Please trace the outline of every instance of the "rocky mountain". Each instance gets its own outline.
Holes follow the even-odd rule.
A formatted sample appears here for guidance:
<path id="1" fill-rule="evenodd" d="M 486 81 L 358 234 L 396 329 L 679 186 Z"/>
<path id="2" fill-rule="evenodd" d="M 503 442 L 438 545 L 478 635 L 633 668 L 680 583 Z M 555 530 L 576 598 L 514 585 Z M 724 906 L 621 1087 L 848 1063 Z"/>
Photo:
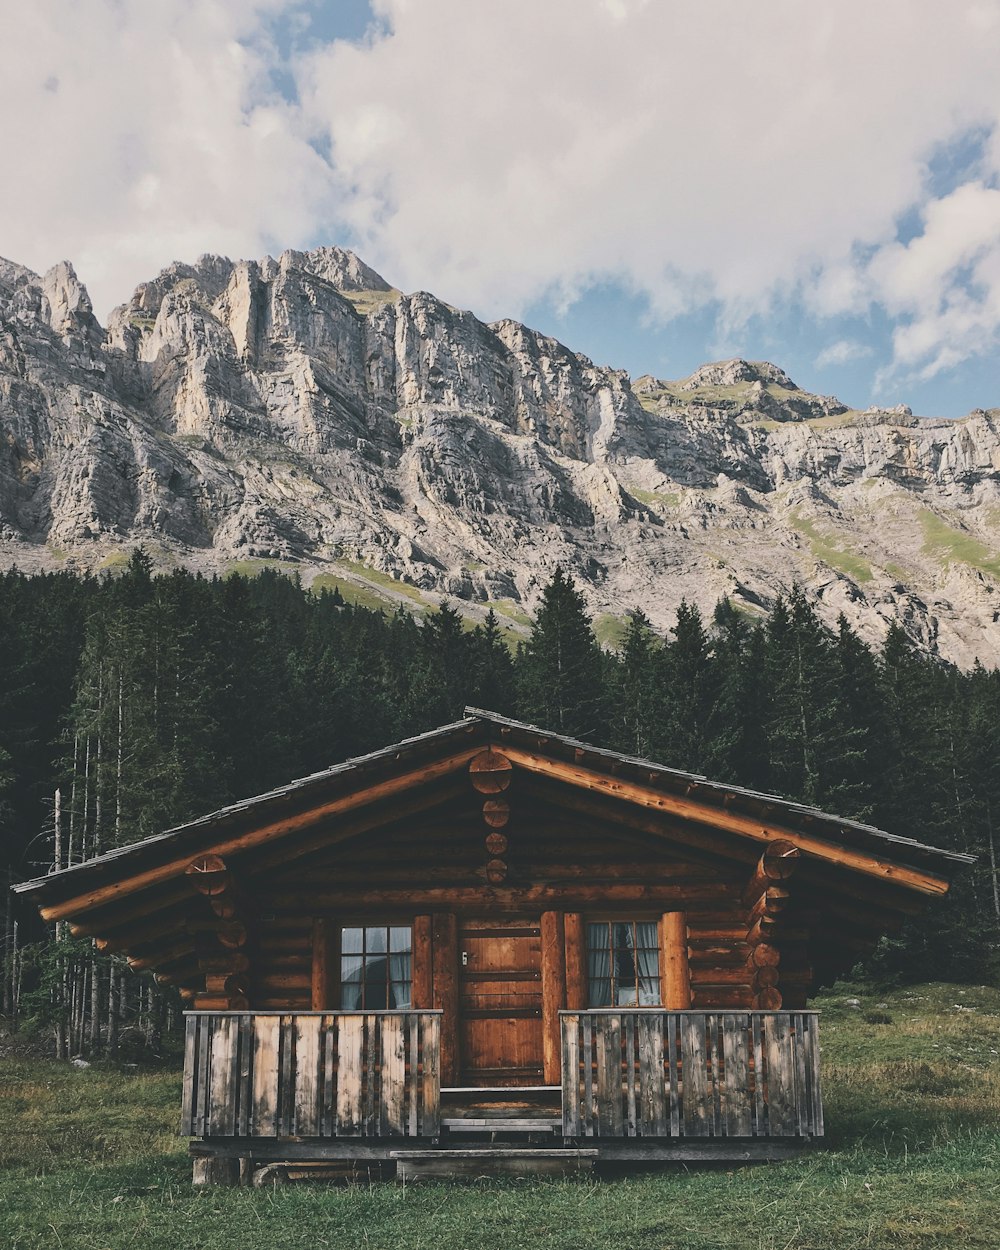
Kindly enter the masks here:
<path id="1" fill-rule="evenodd" d="M 831 624 L 841 612 L 873 643 L 898 619 L 921 646 L 963 666 L 1000 663 L 1000 410 L 977 411 L 958 421 L 917 419 L 906 407 L 852 411 L 833 398 L 806 394 L 774 365 L 736 360 L 707 365 L 685 380 L 669 382 L 604 368 L 510 319 L 488 325 L 424 292 L 401 294 L 349 252 L 330 247 L 240 263 L 214 256 L 168 267 L 100 325 L 72 266 L 64 262 L 42 276 L 0 260 L 0 565 L 24 568 L 114 568 L 140 540 L 163 567 L 175 562 L 213 572 L 275 564 L 366 603 L 402 603 L 417 612 L 448 596 L 474 617 L 492 603 L 514 628 L 522 627 L 557 562 L 571 570 L 595 613 L 599 634 L 612 642 L 628 609 L 639 606 L 663 629 L 683 596 L 709 612 L 723 594 L 757 615 L 796 580 L 808 589 Z"/>

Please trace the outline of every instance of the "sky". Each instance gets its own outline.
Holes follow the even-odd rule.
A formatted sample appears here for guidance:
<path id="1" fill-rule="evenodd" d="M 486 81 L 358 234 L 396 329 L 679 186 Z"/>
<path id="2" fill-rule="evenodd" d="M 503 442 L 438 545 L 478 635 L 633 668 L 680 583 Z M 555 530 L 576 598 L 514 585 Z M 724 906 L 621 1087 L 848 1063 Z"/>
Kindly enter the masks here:
<path id="1" fill-rule="evenodd" d="M 329 243 L 350 247 L 401 290 L 426 290 L 487 320 L 515 316 L 607 365 L 666 378 L 683 378 L 703 362 L 735 356 L 773 360 L 800 385 L 859 407 L 905 403 L 920 415 L 952 417 L 1000 403 L 1000 0 L 503 0 L 33 0 L 0 2 L 2 157 L 0 254 L 38 271 L 71 259 L 102 317 L 166 264 L 211 252 L 250 258 Z"/>

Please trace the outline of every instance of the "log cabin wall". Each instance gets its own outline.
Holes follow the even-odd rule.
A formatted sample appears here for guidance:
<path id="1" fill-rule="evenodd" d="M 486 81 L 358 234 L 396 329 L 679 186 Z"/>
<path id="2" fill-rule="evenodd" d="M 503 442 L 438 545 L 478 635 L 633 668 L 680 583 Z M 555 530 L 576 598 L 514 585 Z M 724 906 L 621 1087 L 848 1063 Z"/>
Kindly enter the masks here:
<path id="1" fill-rule="evenodd" d="M 250 886 L 260 903 L 255 964 L 252 975 L 251 1006 L 261 1010 L 337 1009 L 339 1003 L 339 934 L 343 925 L 403 924 L 412 928 L 412 1006 L 442 1009 L 442 1079 L 447 1086 L 463 1079 L 463 1015 L 477 1010 L 461 969 L 462 944 L 469 945 L 470 924 L 491 920 L 521 934 L 526 966 L 517 1009 L 537 1013 L 541 1021 L 541 1050 L 535 1061 L 539 1081 L 555 1085 L 559 1079 L 559 1011 L 588 1007 L 587 925 L 592 921 L 631 920 L 656 923 L 662 1004 L 671 1009 L 754 1008 L 763 990 L 772 992 L 763 1005 L 802 1006 L 809 974 L 805 929 L 786 928 L 780 940 L 749 945 L 746 891 L 754 866 L 712 862 L 640 831 L 598 825 L 553 806 L 522 804 L 510 839 L 508 879 L 501 885 L 489 884 L 475 806 L 461 801 L 434 815 L 401 821 L 275 871 Z"/>

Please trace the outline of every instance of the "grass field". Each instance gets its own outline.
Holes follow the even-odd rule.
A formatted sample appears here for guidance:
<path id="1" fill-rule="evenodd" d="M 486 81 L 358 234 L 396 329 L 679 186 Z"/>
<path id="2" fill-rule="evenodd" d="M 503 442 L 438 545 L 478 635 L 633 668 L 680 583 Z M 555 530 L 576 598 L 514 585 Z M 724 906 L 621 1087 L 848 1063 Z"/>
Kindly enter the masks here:
<path id="1" fill-rule="evenodd" d="M 828 1145 L 795 1162 L 738 1168 L 671 1169 L 598 1180 L 423 1185 L 294 1185 L 274 1190 L 192 1190 L 185 1144 L 176 1137 L 180 1079 L 175 1071 L 121 1073 L 96 1066 L 81 1072 L 51 1061 L 0 1059 L 0 1246 L 14 1250 L 64 1247 L 68 1250 L 198 1250 L 350 1247 L 401 1250 L 582 1250 L 607 1247 L 633 1250 L 826 1250 L 997 1247 L 1000 1241 L 1000 990 L 929 984 L 885 993 L 843 985 L 820 1000 Z M 861 998 L 861 1008 L 846 1005 L 847 997 Z"/>

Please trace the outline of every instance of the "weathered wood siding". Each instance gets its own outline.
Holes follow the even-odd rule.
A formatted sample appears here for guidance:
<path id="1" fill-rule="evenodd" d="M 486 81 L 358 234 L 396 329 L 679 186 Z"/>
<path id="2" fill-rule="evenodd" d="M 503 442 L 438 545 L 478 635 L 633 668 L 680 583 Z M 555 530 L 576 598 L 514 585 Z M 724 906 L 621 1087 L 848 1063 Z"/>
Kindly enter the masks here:
<path id="1" fill-rule="evenodd" d="M 567 1137 L 819 1137 L 823 1134 L 817 1015 L 811 1012 L 662 1011 L 647 1009 L 562 1013 L 563 1131 Z"/>
<path id="2" fill-rule="evenodd" d="M 200 1137 L 436 1137 L 440 1127 L 440 1013 L 423 1011 L 354 1013 L 226 1013 L 194 1012 L 187 1015 L 181 1134 Z"/>

